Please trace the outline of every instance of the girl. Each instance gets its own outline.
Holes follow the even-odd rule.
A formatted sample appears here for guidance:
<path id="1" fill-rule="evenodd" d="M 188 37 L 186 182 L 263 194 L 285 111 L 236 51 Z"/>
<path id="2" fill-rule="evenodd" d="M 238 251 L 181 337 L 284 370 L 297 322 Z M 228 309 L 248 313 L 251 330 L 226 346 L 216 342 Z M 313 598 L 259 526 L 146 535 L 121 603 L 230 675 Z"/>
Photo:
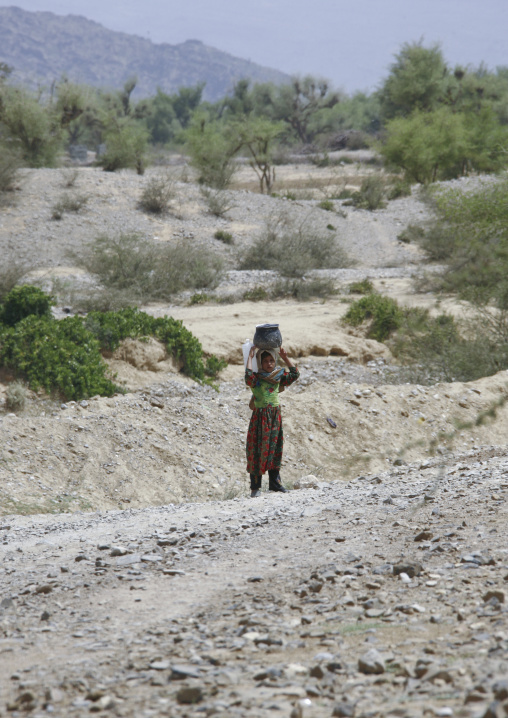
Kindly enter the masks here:
<path id="1" fill-rule="evenodd" d="M 245 381 L 252 391 L 255 405 L 249 425 L 246 448 L 247 458 L 247 470 L 250 476 L 252 498 L 260 496 L 262 476 L 267 470 L 269 475 L 269 490 L 283 492 L 287 491 L 282 484 L 279 472 L 281 464 L 283 447 L 283 433 L 279 403 L 279 392 L 299 378 L 299 372 L 289 359 L 284 349 L 280 347 L 280 356 L 289 368 L 289 372 L 276 367 L 277 353 L 272 349 L 259 350 L 252 346 L 246 365 Z M 252 360 L 255 354 L 260 371 L 255 374 L 252 370 Z"/>

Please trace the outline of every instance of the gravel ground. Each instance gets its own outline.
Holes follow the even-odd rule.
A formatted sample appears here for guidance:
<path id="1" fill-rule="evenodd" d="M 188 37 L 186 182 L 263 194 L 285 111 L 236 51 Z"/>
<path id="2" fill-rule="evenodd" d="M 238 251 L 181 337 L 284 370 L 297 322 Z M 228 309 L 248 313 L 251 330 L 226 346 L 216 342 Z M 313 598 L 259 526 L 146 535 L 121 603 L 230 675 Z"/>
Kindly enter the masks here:
<path id="1" fill-rule="evenodd" d="M 222 502 L 52 517 L 11 517 L 0 525 L 2 540 L 2 597 L 0 612 L 0 711 L 10 715 L 65 716 L 107 711 L 117 716 L 302 716 L 317 718 L 332 716 L 503 716 L 508 706 L 507 661 L 508 657 L 506 512 L 506 456 L 471 452 L 439 468 L 436 462 L 410 466 L 344 483 L 317 484 L 318 488 Z"/>

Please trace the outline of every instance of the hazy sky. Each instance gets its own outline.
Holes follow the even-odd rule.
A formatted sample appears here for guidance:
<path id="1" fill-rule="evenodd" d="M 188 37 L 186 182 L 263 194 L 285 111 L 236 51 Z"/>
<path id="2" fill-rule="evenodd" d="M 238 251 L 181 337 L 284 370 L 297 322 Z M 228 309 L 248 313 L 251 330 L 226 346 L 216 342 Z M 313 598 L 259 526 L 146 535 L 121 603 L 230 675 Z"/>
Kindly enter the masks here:
<path id="1" fill-rule="evenodd" d="M 0 6 L 16 5 L 27 10 L 83 15 L 111 29 L 148 37 L 155 42 L 179 43 L 189 39 L 196 39 L 237 56 L 293 74 L 313 74 L 329 78 L 335 86 L 349 92 L 374 89 L 386 74 L 395 54 L 403 43 L 423 39 L 425 45 L 440 42 L 446 60 L 451 64 L 478 65 L 482 61 L 491 69 L 508 64 L 508 0 L 49 0 L 20 0 L 16 3 L 0 0 Z"/>

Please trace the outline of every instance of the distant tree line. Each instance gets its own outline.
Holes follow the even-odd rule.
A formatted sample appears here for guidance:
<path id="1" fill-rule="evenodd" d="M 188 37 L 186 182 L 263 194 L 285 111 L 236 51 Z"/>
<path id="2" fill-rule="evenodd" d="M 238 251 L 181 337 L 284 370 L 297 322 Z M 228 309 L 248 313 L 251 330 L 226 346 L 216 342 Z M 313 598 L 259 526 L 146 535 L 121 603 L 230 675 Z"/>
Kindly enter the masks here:
<path id="1" fill-rule="evenodd" d="M 119 91 L 108 92 L 70 82 L 65 77 L 45 91 L 34 92 L 9 83 L 10 68 L 0 63 L 0 141 L 3 157 L 18 157 L 20 162 L 29 167 L 54 166 L 63 148 L 80 143 L 91 149 L 104 146 L 98 161 L 109 171 L 131 166 L 142 174 L 150 145 L 187 152 L 203 183 L 219 189 L 227 186 L 232 176 L 235 155 L 247 156 L 258 177 L 261 192 L 272 191 L 275 161 L 286 154 L 304 151 L 320 154 L 325 164 L 330 151 L 343 148 L 375 147 L 389 167 L 403 172 L 409 182 L 427 183 L 477 172 L 495 172 L 506 166 L 508 149 L 508 66 L 490 72 L 486 67 L 449 67 L 438 45 L 426 47 L 420 42 L 403 44 L 379 89 L 369 94 L 359 92 L 349 96 L 332 88 L 326 81 L 312 77 L 294 77 L 289 84 L 277 86 L 270 83 L 252 84 L 247 80 L 238 81 L 229 95 L 216 103 L 202 101 L 203 83 L 168 95 L 159 89 L 155 96 L 133 103 L 134 77 Z"/>

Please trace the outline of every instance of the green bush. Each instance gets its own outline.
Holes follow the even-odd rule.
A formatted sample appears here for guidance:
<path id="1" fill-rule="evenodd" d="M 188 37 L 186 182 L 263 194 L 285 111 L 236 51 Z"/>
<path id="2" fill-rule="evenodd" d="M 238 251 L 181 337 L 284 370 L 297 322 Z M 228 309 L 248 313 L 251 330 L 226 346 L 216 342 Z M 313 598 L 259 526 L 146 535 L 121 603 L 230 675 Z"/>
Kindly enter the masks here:
<path id="1" fill-rule="evenodd" d="M 334 203 L 330 200 L 329 199 L 325 199 L 325 200 L 320 201 L 317 206 L 321 209 L 325 210 L 326 211 L 334 211 L 335 209 Z"/>
<path id="2" fill-rule="evenodd" d="M 98 341 L 84 326 L 81 318 L 77 317 L 68 318 L 58 321 L 51 318 L 31 315 L 24 318 L 14 326 L 4 329 L 0 337 L 0 365 L 10 370 L 27 381 L 31 389 L 37 390 L 42 388 L 50 394 L 56 393 L 66 399 L 73 400 L 97 394 L 112 395 L 118 389 L 107 376 L 108 368 L 102 359 Z"/>
<path id="3" fill-rule="evenodd" d="M 223 230 L 218 230 L 214 233 L 214 237 L 219 240 L 226 244 L 230 245 L 234 243 L 233 236 L 232 234 Z"/>
<path id="4" fill-rule="evenodd" d="M 242 297 L 244 301 L 253 301 L 251 302 L 264 301 L 269 299 L 269 293 L 265 287 L 261 286 L 257 286 L 244 292 Z"/>
<path id="5" fill-rule="evenodd" d="M 485 107 L 478 111 L 456 112 L 446 105 L 431 112 L 415 111 L 408 117 L 391 120 L 387 125 L 383 144 L 379 150 L 388 165 L 404 170 L 407 179 L 425 184 L 440 180 L 453 178 L 474 172 L 495 172 L 507 166 L 506 148 L 508 141 L 508 127 L 500 122 L 492 108 Z"/>
<path id="6" fill-rule="evenodd" d="M 164 344 L 168 353 L 182 363 L 182 370 L 197 381 L 208 381 L 206 377 L 215 376 L 225 366 L 224 362 L 213 355 L 204 364 L 201 344 L 181 322 L 170 317 L 155 318 L 135 308 L 129 308 L 116 312 L 92 312 L 84 319 L 78 316 L 57 320 L 46 314 L 26 314 L 13 325 L 0 324 L 0 366 L 11 370 L 15 375 L 24 379 L 33 390 L 43 389 L 50 394 L 56 394 L 70 400 L 76 400 L 96 394 L 109 396 L 119 390 L 108 376 L 108 368 L 102 358 L 101 351 L 114 351 L 123 339 L 153 336 Z M 40 301 L 31 306 L 36 310 L 44 304 Z M 51 297 L 45 296 L 47 307 L 51 305 Z M 22 304 L 25 313 L 27 304 Z"/>
<path id="7" fill-rule="evenodd" d="M 352 303 L 348 311 L 344 317 L 343 321 L 353 326 L 358 326 L 369 320 L 370 324 L 368 331 L 367 336 L 381 342 L 385 340 L 395 331 L 400 327 L 403 317 L 403 312 L 395 300 L 374 293 L 366 296 Z"/>
<path id="8" fill-rule="evenodd" d="M 145 156 L 148 144 L 148 132 L 142 124 L 129 118 L 109 118 L 104 136 L 106 151 L 100 158 L 99 162 L 105 171 L 113 172 L 125 168 L 135 168 L 138 174 L 143 175 L 145 167 Z"/>
<path id="9" fill-rule="evenodd" d="M 37 95 L 24 88 L 8 86 L 2 89 L 1 105 L 0 109 L 1 121 L 7 132 L 7 136 L 12 138 L 25 164 L 30 167 L 51 167 L 56 164 L 61 142 L 61 120 L 50 103 L 44 104 Z"/>
<path id="10" fill-rule="evenodd" d="M 195 305 L 204 304 L 210 301 L 210 296 L 208 294 L 204 293 L 195 293 L 190 297 L 189 301 L 189 305 L 191 306 Z"/>
<path id="11" fill-rule="evenodd" d="M 432 193 L 436 218 L 419 241 L 432 260 L 446 262 L 448 268 L 441 281 L 441 287 L 448 291 L 457 292 L 461 298 L 472 302 L 475 306 L 482 307 L 491 303 L 500 310 L 508 310 L 508 180 L 486 183 L 471 192 L 455 190 L 440 190 Z"/>
<path id="12" fill-rule="evenodd" d="M 417 308 L 402 308 L 392 299 L 376 294 L 371 294 L 351 304 L 343 321 L 357 327 L 367 321 L 371 322 L 367 336 L 387 343 L 393 354 L 403 366 L 403 374 L 413 383 L 431 384 L 440 381 L 472 381 L 484 376 L 488 376 L 508 367 L 508 333 L 503 337 L 498 337 L 480 317 L 466 324 L 457 322 L 452 316 L 445 314 L 433 317 L 428 310 Z"/>
<path id="13" fill-rule="evenodd" d="M 334 235 L 328 232 L 324 233 L 313 228 L 310 216 L 299 222 L 286 212 L 282 212 L 269 218 L 262 233 L 245 253 L 240 263 L 240 269 L 269 269 L 274 270 L 287 277 L 301 278 L 312 269 L 345 267 L 351 264 L 346 253 L 338 243 Z"/>
<path id="14" fill-rule="evenodd" d="M 425 236 L 425 231 L 422 226 L 410 224 L 396 237 L 401 242 L 406 243 L 417 242 L 421 242 Z"/>
<path id="15" fill-rule="evenodd" d="M 363 280 L 355 282 L 350 283 L 347 289 L 349 293 L 354 294 L 369 294 L 374 293 L 375 289 L 373 284 L 370 279 L 364 278 Z"/>
<path id="16" fill-rule="evenodd" d="M 454 114 L 447 106 L 431 112 L 414 111 L 410 117 L 393 119 L 387 124 L 385 139 L 380 151 L 388 165 L 404 170 L 406 177 L 410 181 L 426 184 L 448 176 L 457 176 L 462 173 L 460 169 L 462 161 L 467 157 L 467 135 L 461 114 Z M 459 168 L 455 173 L 451 168 Z"/>
<path id="17" fill-rule="evenodd" d="M 199 182 L 208 187 L 219 190 L 227 188 L 230 184 L 237 167 L 233 159 L 234 155 L 240 149 L 242 142 L 227 124 L 211 121 L 202 115 L 196 114 L 185 133 L 186 142 L 192 165 L 199 173 Z"/>
<path id="18" fill-rule="evenodd" d="M 0 303 L 4 301 L 6 297 L 10 292 L 18 283 L 26 273 L 32 268 L 25 264 L 9 264 L 4 267 L 0 267 Z M 1 321 L 1 306 L 0 309 L 0 323 Z"/>
<path id="19" fill-rule="evenodd" d="M 33 315 L 40 317 L 51 317 L 51 307 L 54 303 L 53 297 L 47 295 L 40 289 L 31 285 L 24 285 L 20 286 L 15 286 L 4 298 L 2 306 L 0 308 L 0 322 L 7 326 L 13 326 L 26 317 Z"/>
<path id="20" fill-rule="evenodd" d="M 352 194 L 351 200 L 344 204 L 355 206 L 355 207 L 372 211 L 386 207 L 385 196 L 385 183 L 383 178 L 378 175 L 371 175 L 363 180 L 360 190 Z"/>
<path id="21" fill-rule="evenodd" d="M 216 378 L 220 372 L 228 366 L 228 362 L 226 360 L 220 359 L 214 355 L 212 355 L 206 359 L 205 372 L 206 375 L 212 378 Z"/>
<path id="22" fill-rule="evenodd" d="M 397 199 L 402 197 L 411 196 L 412 192 L 410 183 L 404 180 L 398 180 L 391 186 L 388 192 L 387 196 L 388 200 L 392 200 Z"/>
<path id="23" fill-rule="evenodd" d="M 155 318 L 135 308 L 127 308 L 116 312 L 90 312 L 84 321 L 86 327 L 97 339 L 102 349 L 114 351 L 124 338 L 138 338 L 146 336 L 153 336 L 165 344 L 168 354 L 183 362 L 183 371 L 191 377 L 197 380 L 203 380 L 205 376 L 205 368 L 202 357 L 202 348 L 198 339 L 187 329 L 183 325 L 182 321 L 167 317 Z"/>

